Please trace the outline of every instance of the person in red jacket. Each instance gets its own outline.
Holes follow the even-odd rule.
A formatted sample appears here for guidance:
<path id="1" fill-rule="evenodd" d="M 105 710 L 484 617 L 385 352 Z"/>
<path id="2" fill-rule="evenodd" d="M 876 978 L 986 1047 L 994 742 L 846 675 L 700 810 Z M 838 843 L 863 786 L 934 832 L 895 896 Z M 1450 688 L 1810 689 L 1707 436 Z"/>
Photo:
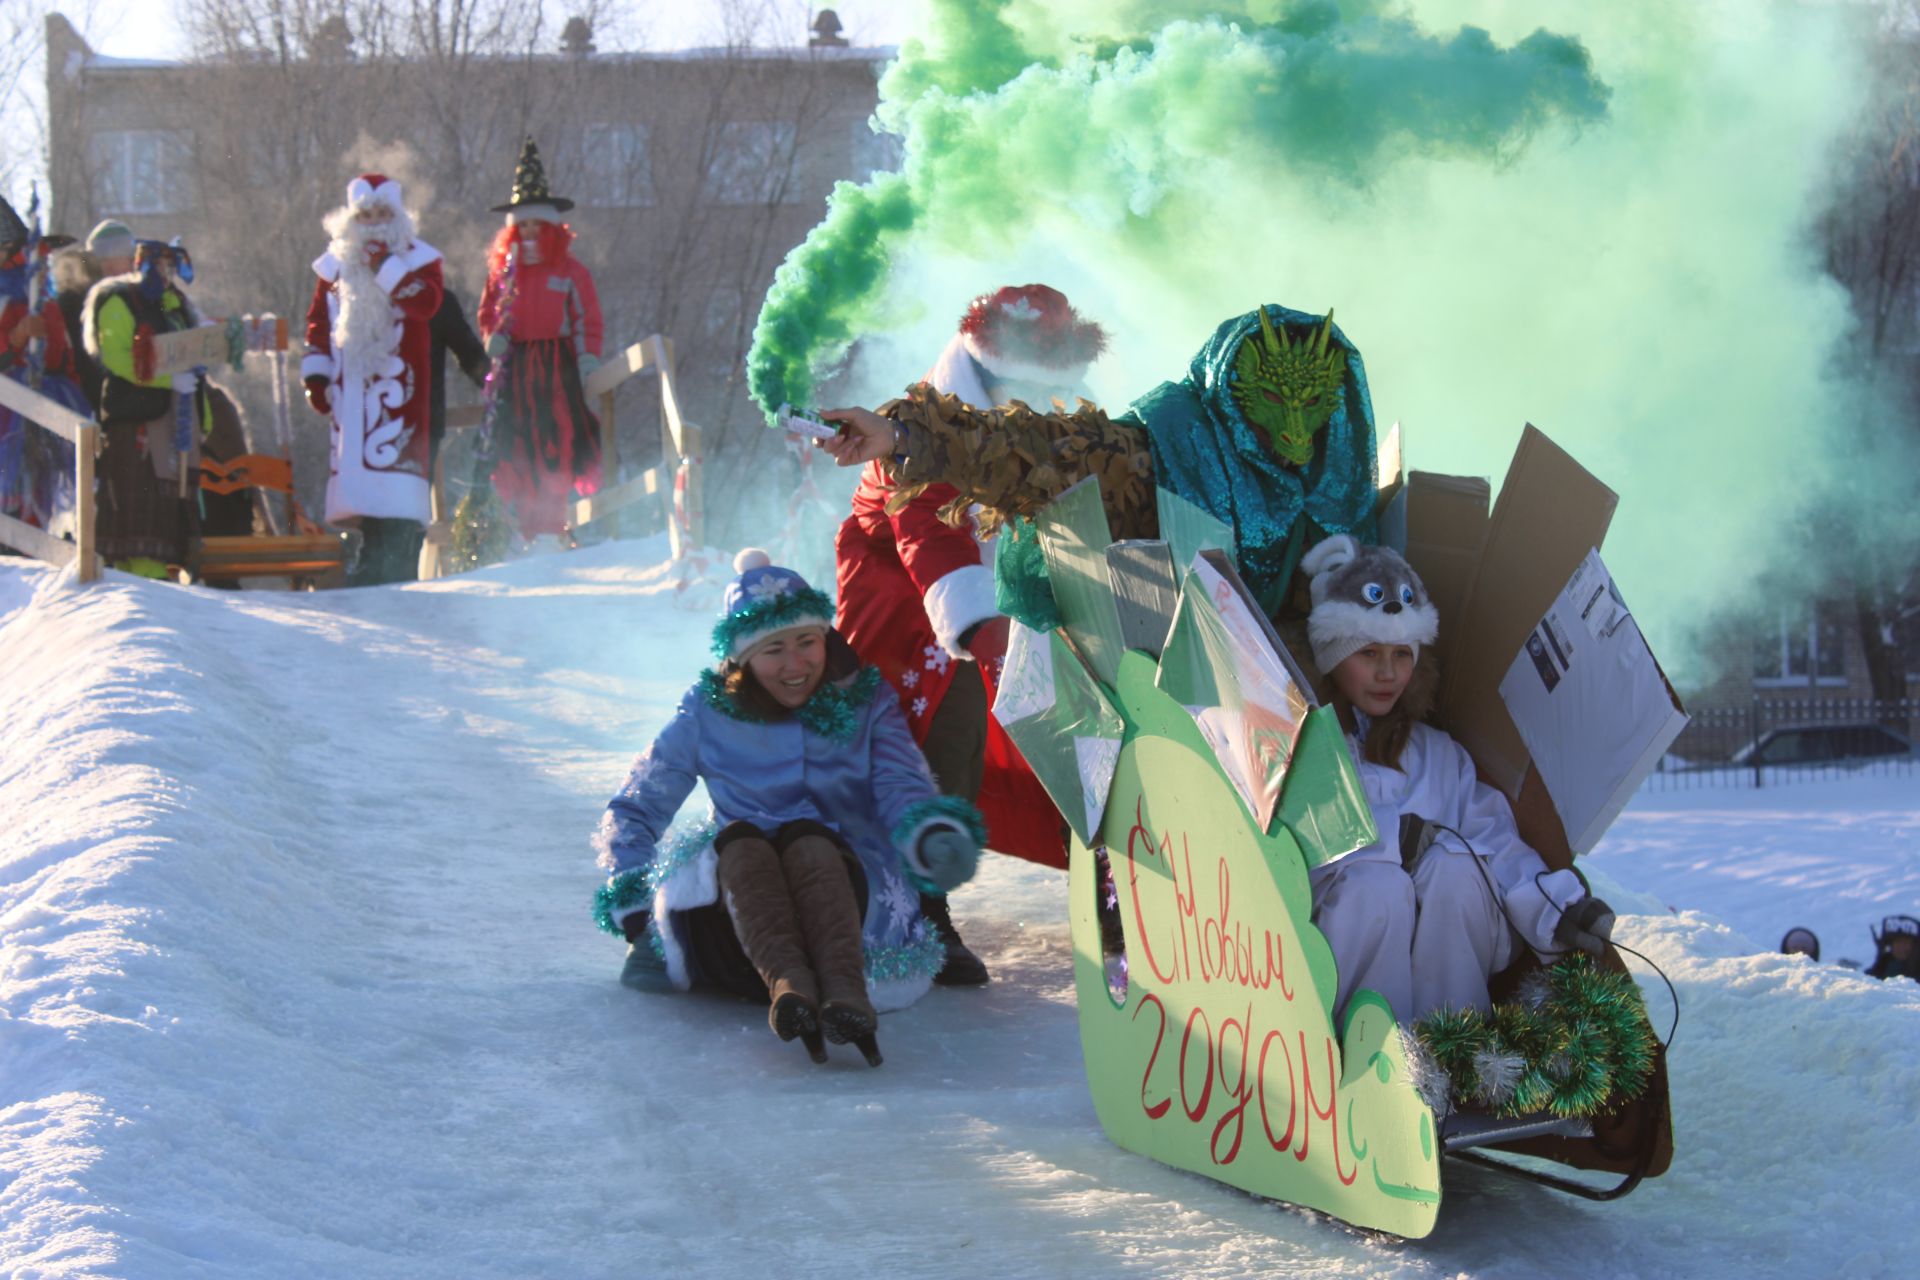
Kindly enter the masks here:
<path id="1" fill-rule="evenodd" d="M 316 279 L 307 318 L 303 379 L 310 406 L 331 419 L 331 464 L 324 517 L 330 524 L 358 525 L 364 541 L 349 584 L 372 585 L 416 578 L 420 546 L 431 515 L 430 401 L 432 397 L 431 322 L 443 295 L 442 257 L 437 249 L 416 237 L 399 182 L 379 174 L 365 174 L 350 182 L 345 205 L 326 216 L 329 247 L 312 265 Z"/>
<path id="2" fill-rule="evenodd" d="M 529 136 L 523 144 L 510 202 L 493 209 L 506 214 L 506 223 L 489 250 L 489 273 L 477 318 L 489 357 L 504 362 L 504 385 L 499 387 L 492 450 L 494 491 L 513 513 L 525 539 L 566 533 L 571 499 L 598 491 L 600 483 L 599 422 L 588 406 L 582 383 L 600 364 L 603 334 L 601 313 L 591 272 L 569 250 L 575 233 L 559 218 L 574 202 L 550 194 L 535 143 Z"/>
<path id="3" fill-rule="evenodd" d="M 1048 865 L 1065 867 L 1065 844 L 1052 802 L 988 711 L 1007 643 L 1009 621 L 997 610 L 990 552 L 969 531 L 948 526 L 936 513 L 958 495 L 949 485 L 934 486 L 889 515 L 893 488 L 877 464 L 867 465 L 837 537 L 838 629 L 865 662 L 877 666 L 894 687 L 942 792 L 975 801 L 988 821 L 990 847 Z M 1043 284 L 1005 287 L 973 300 L 956 334 L 923 380 L 981 409 L 1018 399 L 1039 406 L 1080 395 L 1086 370 L 1105 345 L 1104 331 L 1075 312 L 1063 294 Z M 921 907 L 948 942 L 948 963 L 936 980 L 948 985 L 976 985 L 989 980 L 985 967 L 958 937 L 945 899 L 928 896 Z"/>

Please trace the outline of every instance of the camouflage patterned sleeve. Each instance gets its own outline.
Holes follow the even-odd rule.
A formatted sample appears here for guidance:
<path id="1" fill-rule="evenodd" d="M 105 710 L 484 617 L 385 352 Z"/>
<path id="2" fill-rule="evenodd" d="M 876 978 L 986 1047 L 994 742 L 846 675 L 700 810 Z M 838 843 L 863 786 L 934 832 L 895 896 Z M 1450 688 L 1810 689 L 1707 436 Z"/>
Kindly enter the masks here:
<path id="1" fill-rule="evenodd" d="M 903 430 L 905 456 L 882 463 L 896 489 L 886 508 L 893 513 L 931 485 L 954 485 L 960 495 L 941 509 L 939 516 L 949 524 L 962 525 L 974 505 L 981 536 L 993 536 L 1008 519 L 1034 516 L 1057 495 L 1086 476 L 1098 475 L 1113 538 L 1152 537 L 1157 527 L 1152 462 L 1144 429 L 1132 422 L 1110 420 L 1101 409 L 1082 399 L 1071 413 L 1056 402 L 1053 411 L 1040 414 L 1018 400 L 985 412 L 922 383 L 878 410 Z"/>

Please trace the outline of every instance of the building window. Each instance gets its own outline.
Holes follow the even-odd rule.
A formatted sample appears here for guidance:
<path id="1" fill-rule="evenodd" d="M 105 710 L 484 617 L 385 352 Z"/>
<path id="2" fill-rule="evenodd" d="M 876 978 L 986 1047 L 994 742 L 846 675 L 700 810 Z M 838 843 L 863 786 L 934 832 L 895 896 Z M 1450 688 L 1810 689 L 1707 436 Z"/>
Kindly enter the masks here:
<path id="1" fill-rule="evenodd" d="M 1845 633 L 1840 623 L 1823 609 L 1783 609 L 1774 626 L 1756 640 L 1754 655 L 1755 685 L 1781 687 L 1800 685 L 1845 686 Z"/>
<path id="2" fill-rule="evenodd" d="M 192 135 L 184 131 L 158 130 L 126 130 L 95 132 L 88 140 L 89 171 L 94 183 L 94 205 L 96 213 L 178 213 L 194 207 L 192 169 Z"/>
<path id="3" fill-rule="evenodd" d="M 722 126 L 706 176 L 706 198 L 714 203 L 747 205 L 796 202 L 798 195 L 793 162 L 796 129 L 791 122 L 730 122 Z"/>
<path id="4" fill-rule="evenodd" d="M 647 126 L 622 123 L 595 123 L 586 126 L 582 142 L 583 206 L 613 208 L 651 205 L 654 199 L 651 176 Z"/>

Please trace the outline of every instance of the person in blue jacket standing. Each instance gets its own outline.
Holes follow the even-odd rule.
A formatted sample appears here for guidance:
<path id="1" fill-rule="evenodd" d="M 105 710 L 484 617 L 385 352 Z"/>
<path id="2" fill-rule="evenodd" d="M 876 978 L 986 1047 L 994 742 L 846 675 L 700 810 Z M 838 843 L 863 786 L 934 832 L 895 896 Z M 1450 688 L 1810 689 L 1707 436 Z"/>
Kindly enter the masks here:
<path id="1" fill-rule="evenodd" d="M 863 667 L 832 627 L 833 601 L 756 548 L 740 552 L 713 635 L 717 666 L 702 673 L 606 810 L 595 842 L 609 879 L 596 898 L 598 923 L 630 942 L 623 983 L 644 989 L 709 989 L 770 1002 L 769 1025 L 782 1040 L 802 1039 L 815 1061 L 825 1061 L 824 1040 L 856 1044 L 874 1066 L 880 1063 L 875 1013 L 907 1006 L 924 994 L 945 960 L 945 944 L 921 914 L 920 894 L 949 892 L 973 876 L 984 832 L 972 803 L 940 794 L 902 713 L 876 667 Z M 711 812 L 697 829 L 668 840 L 667 830 L 697 781 L 705 784 Z"/>

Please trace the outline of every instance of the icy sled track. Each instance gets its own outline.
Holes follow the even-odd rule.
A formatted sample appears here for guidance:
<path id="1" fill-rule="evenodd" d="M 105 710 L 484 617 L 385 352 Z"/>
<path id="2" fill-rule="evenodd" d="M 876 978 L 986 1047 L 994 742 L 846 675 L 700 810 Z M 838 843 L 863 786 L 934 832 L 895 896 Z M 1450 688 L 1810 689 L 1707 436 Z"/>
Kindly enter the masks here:
<path id="1" fill-rule="evenodd" d="M 1726 828 L 1661 802 L 1630 811 L 1631 856 L 1602 847 L 1587 864 L 1624 915 L 1619 935 L 1672 973 L 1686 1006 L 1671 1066 L 1678 1163 L 1619 1204 L 1593 1205 L 1456 1165 L 1436 1233 L 1415 1245 L 1371 1236 L 1121 1152 L 1102 1137 L 1079 1064 L 1063 875 L 996 857 L 956 899 L 955 913 L 997 977 L 982 991 L 942 991 L 886 1021 L 887 1066 L 813 1068 L 747 1005 L 642 996 L 618 987 L 619 946 L 591 928 L 588 835 L 605 800 L 703 660 L 712 600 L 676 609 L 658 543 L 623 543 L 412 587 L 302 595 L 181 590 L 113 575 L 86 589 L 13 561 L 0 568 L 0 1275 L 11 1277 L 1181 1276 L 1642 1276 L 1897 1275 L 1912 1264 L 1911 1153 L 1920 1147 L 1920 990 L 1764 954 L 1807 904 L 1806 860 L 1823 855 L 1919 882 L 1920 787 L 1856 782 L 1782 789 L 1766 796 L 1769 850 L 1739 877 L 1742 937 L 1709 915 Z M 1655 984 L 1648 1001 L 1663 1032 L 1668 1000 Z"/>

